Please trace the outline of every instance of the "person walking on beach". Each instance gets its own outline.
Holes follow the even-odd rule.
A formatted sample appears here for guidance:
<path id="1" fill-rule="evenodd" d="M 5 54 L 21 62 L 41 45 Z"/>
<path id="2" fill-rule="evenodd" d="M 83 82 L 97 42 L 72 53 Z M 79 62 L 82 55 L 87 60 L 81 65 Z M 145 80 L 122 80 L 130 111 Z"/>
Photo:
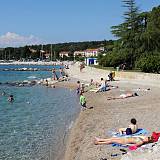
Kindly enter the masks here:
<path id="1" fill-rule="evenodd" d="M 82 72 L 82 69 L 85 68 L 85 64 L 83 63 L 81 63 L 80 66 L 80 72 Z"/>
<path id="2" fill-rule="evenodd" d="M 85 110 L 87 108 L 86 105 L 86 99 L 82 92 L 80 94 L 80 103 L 82 108 L 80 109 Z"/>

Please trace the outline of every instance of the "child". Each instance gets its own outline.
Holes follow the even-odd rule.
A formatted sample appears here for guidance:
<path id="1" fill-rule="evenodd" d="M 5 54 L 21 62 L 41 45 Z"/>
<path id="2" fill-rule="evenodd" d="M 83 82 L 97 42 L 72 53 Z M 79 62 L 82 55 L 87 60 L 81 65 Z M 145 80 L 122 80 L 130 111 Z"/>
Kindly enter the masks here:
<path id="1" fill-rule="evenodd" d="M 128 135 L 133 134 L 137 132 L 138 128 L 137 123 L 136 125 L 137 122 L 135 118 L 132 118 L 131 120 L 131 124 L 126 128 L 120 128 L 119 131 L 120 134 L 127 134 Z"/>
<path id="2" fill-rule="evenodd" d="M 86 99 L 82 92 L 80 94 L 80 102 L 82 109 L 83 110 L 87 108 L 86 105 Z"/>

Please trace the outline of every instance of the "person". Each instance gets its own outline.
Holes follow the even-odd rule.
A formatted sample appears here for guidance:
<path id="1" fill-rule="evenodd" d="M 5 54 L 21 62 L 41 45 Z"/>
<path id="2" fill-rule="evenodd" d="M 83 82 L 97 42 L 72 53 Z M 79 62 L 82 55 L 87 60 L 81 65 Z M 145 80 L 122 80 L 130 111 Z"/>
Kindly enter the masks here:
<path id="1" fill-rule="evenodd" d="M 48 80 L 46 78 L 46 82 L 45 85 L 48 86 Z"/>
<path id="2" fill-rule="evenodd" d="M 63 77 L 63 70 L 64 69 L 60 68 L 59 67 L 60 77 Z"/>
<path id="3" fill-rule="evenodd" d="M 80 94 L 80 102 L 82 109 L 83 110 L 87 108 L 86 105 L 86 99 L 82 92 Z"/>
<path id="4" fill-rule="evenodd" d="M 53 76 L 53 80 L 57 80 L 57 77 L 55 68 L 53 68 L 52 71 Z"/>
<path id="5" fill-rule="evenodd" d="M 81 86 L 80 81 L 77 81 L 77 90 L 76 88 L 77 94 L 80 94 Z"/>
<path id="6" fill-rule="evenodd" d="M 10 95 L 8 98 L 9 103 L 10 102 L 13 102 L 14 100 L 13 95 Z"/>
<path id="7" fill-rule="evenodd" d="M 65 76 L 65 80 L 68 81 L 69 81 L 69 77 L 67 73 Z"/>
<path id="8" fill-rule="evenodd" d="M 85 64 L 83 63 L 81 63 L 80 66 L 80 72 L 82 72 L 82 69 L 85 68 Z"/>
<path id="9" fill-rule="evenodd" d="M 84 65 L 80 64 L 80 72 L 82 72 L 83 66 Z"/>
<path id="10" fill-rule="evenodd" d="M 99 90 L 101 92 L 109 90 L 109 87 L 107 83 L 106 85 L 106 82 L 102 77 L 101 80 Z"/>
<path id="11" fill-rule="evenodd" d="M 81 83 L 81 92 L 84 93 L 85 91 L 85 84 L 83 83 Z"/>
<path id="12" fill-rule="evenodd" d="M 120 96 L 116 97 L 108 97 L 107 100 L 111 100 L 120 99 L 124 99 L 125 98 L 138 96 L 139 95 L 135 92 L 136 93 L 129 93 L 129 92 L 125 94 L 121 94 Z"/>
<path id="13" fill-rule="evenodd" d="M 91 79 L 90 82 L 89 86 L 90 84 L 90 86 L 94 85 L 93 79 Z"/>
<path id="14" fill-rule="evenodd" d="M 121 144 L 134 144 L 135 149 L 140 146 L 147 143 L 152 143 L 157 141 L 159 140 L 155 139 L 153 135 L 151 136 L 140 136 L 124 137 L 119 137 L 103 138 L 99 138 L 95 137 L 94 143 L 95 145 L 108 144 L 116 143 Z"/>
<path id="15" fill-rule="evenodd" d="M 113 81 L 114 80 L 113 77 L 113 72 L 111 70 L 110 73 L 108 75 L 109 81 Z"/>
<path id="16" fill-rule="evenodd" d="M 67 65 L 69 64 L 65 65 L 65 69 L 69 69 L 69 65 Z"/>
<path id="17" fill-rule="evenodd" d="M 128 135 L 136 133 L 138 129 L 137 120 L 134 118 L 133 118 L 130 120 L 131 124 L 126 128 L 119 128 L 119 132 L 122 136 L 122 134 L 127 134 Z"/>
<path id="18" fill-rule="evenodd" d="M 106 84 L 103 78 L 101 78 L 100 86 L 99 90 L 101 91 L 105 91 L 106 89 Z"/>

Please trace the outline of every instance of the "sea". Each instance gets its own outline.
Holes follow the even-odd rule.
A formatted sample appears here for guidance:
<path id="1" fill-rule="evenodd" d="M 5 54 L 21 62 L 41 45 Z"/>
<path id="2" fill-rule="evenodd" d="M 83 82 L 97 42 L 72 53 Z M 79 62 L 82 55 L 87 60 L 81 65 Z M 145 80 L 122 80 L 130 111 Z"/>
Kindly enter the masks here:
<path id="1" fill-rule="evenodd" d="M 52 75 L 51 71 L 0 71 L 0 89 L 0 160 L 54 160 L 58 159 L 59 155 L 64 154 L 64 148 L 66 144 L 66 138 L 68 133 L 80 110 L 80 107 L 78 102 L 78 98 L 74 90 L 67 89 L 63 88 L 49 88 L 41 85 L 27 86 L 23 87 L 19 87 L 7 85 L 2 83 L 13 82 L 28 80 L 34 80 L 51 77 Z M 21 65 L 0 65 L 0 69 L 7 68 L 53 68 L 53 66 L 39 66 L 31 65 L 27 66 Z M 11 103 L 7 101 L 9 95 L 14 95 L 14 101 L 15 102 Z M 7 95 L 1 95 L 4 91 Z M 61 66 L 55 66 L 58 68 Z"/>

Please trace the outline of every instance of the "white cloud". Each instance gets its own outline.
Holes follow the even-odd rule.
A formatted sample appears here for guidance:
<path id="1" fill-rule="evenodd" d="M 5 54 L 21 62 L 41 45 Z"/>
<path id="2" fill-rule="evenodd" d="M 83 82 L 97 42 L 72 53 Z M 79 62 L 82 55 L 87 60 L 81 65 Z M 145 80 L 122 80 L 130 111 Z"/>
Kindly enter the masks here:
<path id="1" fill-rule="evenodd" d="M 17 47 L 21 46 L 30 45 L 38 44 L 42 43 L 40 39 L 32 35 L 28 36 L 23 36 L 15 33 L 9 32 L 8 32 L 4 35 L 0 36 L 0 47 Z"/>

